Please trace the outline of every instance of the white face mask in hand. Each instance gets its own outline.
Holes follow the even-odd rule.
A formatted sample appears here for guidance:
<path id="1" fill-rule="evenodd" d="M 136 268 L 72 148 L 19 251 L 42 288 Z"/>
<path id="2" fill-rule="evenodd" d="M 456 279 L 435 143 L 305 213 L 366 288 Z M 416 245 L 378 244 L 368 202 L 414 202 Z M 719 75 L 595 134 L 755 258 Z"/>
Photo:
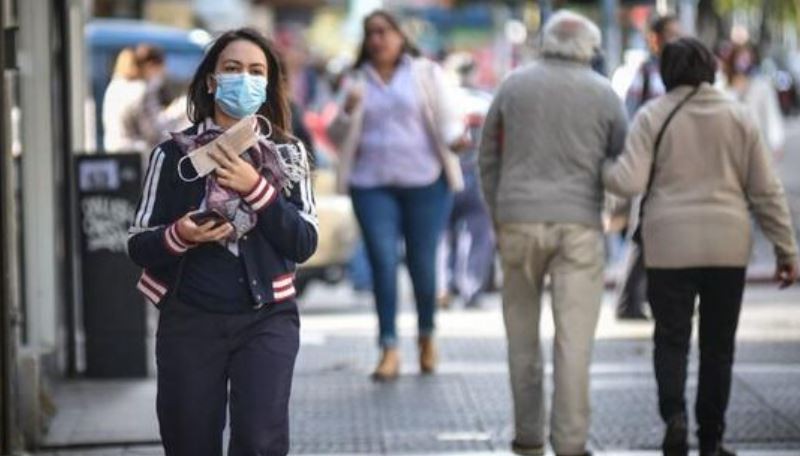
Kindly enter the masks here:
<path id="1" fill-rule="evenodd" d="M 178 175 L 185 182 L 192 182 L 206 176 L 212 172 L 219 166 L 217 162 L 209 156 L 209 152 L 216 150 L 221 152 L 232 151 L 240 155 L 258 142 L 258 135 L 256 131 L 257 116 L 246 116 L 225 131 L 218 137 L 209 143 L 200 147 L 178 160 Z M 190 178 L 185 177 L 183 171 L 183 164 L 185 159 L 189 159 L 197 175 Z"/>

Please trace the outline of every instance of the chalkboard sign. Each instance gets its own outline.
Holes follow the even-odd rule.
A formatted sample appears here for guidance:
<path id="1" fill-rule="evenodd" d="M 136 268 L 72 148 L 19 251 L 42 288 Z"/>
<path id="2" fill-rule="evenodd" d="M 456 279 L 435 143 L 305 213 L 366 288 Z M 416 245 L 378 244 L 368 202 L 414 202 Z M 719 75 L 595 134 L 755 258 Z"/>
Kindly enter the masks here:
<path id="1" fill-rule="evenodd" d="M 128 229 L 133 220 L 141 188 L 142 170 L 142 156 L 138 153 L 76 156 L 77 198 L 81 244 L 81 256 L 83 307 L 83 316 L 86 344 L 86 375 L 90 377 L 116 378 L 127 377 L 147 376 L 146 325 L 146 310 L 141 296 L 135 286 L 140 270 L 127 256 L 127 243 Z"/>

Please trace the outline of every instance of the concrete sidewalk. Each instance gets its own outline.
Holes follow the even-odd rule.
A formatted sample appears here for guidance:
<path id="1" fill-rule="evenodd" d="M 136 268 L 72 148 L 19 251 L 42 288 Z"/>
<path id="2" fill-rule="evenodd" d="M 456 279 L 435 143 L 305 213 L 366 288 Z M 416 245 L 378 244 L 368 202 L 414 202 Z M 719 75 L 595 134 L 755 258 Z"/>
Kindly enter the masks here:
<path id="1" fill-rule="evenodd" d="M 344 288 L 313 287 L 303 304 L 302 343 L 297 365 L 292 402 L 292 454 L 396 454 L 419 455 L 450 454 L 506 454 L 511 434 L 511 406 L 505 359 L 505 343 L 498 296 L 489 296 L 480 311 L 453 310 L 438 314 L 442 363 L 437 376 L 419 376 L 413 339 L 415 317 L 408 304 L 400 319 L 401 346 L 404 362 L 403 376 L 394 384 L 374 384 L 367 378 L 377 354 L 374 342 L 375 321 L 368 298 L 356 296 Z M 778 294 L 771 287 L 749 290 L 740 326 L 738 351 L 727 436 L 731 446 L 754 455 L 800 455 L 800 289 Z M 663 429 L 656 412 L 655 389 L 651 364 L 651 323 L 617 323 L 608 298 L 602 313 L 592 371 L 593 423 L 590 445 L 602 455 L 655 455 Z M 42 455 L 54 456 L 99 455 L 161 455 L 154 411 L 155 385 L 154 379 L 135 381 L 74 381 L 56 385 L 55 396 L 59 411 L 51 426 Z M 545 338 L 553 336 L 552 319 L 546 309 L 542 319 Z M 688 393 L 694 395 L 696 366 L 693 362 Z"/>
<path id="2" fill-rule="evenodd" d="M 35 453 L 39 456 L 163 456 L 163 450 L 157 446 L 132 446 L 123 448 L 101 449 L 63 450 L 40 453 Z M 410 453 L 403 456 L 440 456 L 444 454 L 451 456 L 514 456 L 510 451 L 495 451 L 491 452 L 466 452 L 444 453 Z M 798 456 L 799 452 L 792 450 L 744 450 L 736 452 L 738 456 Z M 661 456 L 662 452 L 653 450 L 649 451 L 621 451 L 601 451 L 593 452 L 594 456 Z M 363 454 L 355 453 L 339 454 L 336 456 L 363 456 Z M 323 456 L 331 453 L 321 453 L 317 455 L 309 454 L 304 456 Z M 554 456 L 553 452 L 548 452 L 546 456 Z"/>

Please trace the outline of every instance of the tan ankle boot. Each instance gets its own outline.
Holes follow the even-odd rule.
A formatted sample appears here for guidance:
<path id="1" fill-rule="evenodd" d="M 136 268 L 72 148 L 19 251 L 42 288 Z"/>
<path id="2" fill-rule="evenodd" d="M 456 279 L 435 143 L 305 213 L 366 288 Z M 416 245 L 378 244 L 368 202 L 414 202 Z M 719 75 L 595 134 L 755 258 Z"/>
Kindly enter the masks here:
<path id="1" fill-rule="evenodd" d="M 378 381 L 388 381 L 396 379 L 399 375 L 400 367 L 400 362 L 399 353 L 397 348 L 385 348 L 382 353 L 382 355 L 378 365 L 372 375 L 373 380 Z"/>
<path id="2" fill-rule="evenodd" d="M 438 355 L 434 341 L 431 336 L 419 337 L 419 355 L 420 369 L 422 373 L 434 373 L 438 359 Z"/>

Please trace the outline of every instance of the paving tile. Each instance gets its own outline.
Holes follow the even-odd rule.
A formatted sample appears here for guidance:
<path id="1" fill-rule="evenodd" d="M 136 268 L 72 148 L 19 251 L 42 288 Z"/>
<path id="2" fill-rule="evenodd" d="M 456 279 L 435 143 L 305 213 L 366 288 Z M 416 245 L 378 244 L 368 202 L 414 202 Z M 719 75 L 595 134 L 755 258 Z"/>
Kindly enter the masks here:
<path id="1" fill-rule="evenodd" d="M 292 455 L 382 455 L 506 454 L 513 433 L 511 403 L 506 358 L 506 343 L 501 332 L 473 337 L 453 332 L 439 340 L 442 361 L 438 375 L 420 376 L 414 339 L 406 336 L 400 343 L 404 374 L 393 384 L 376 384 L 367 377 L 378 356 L 374 341 L 363 328 L 356 335 L 334 329 L 312 337 L 301 348 L 296 368 L 291 406 Z M 750 450 L 750 455 L 800 456 L 800 334 L 792 330 L 798 318 L 788 320 L 780 338 L 770 337 L 774 298 L 751 294 L 748 311 L 754 318 L 743 326 L 751 331 L 738 345 L 731 402 L 728 414 L 728 440 L 734 448 Z M 59 410 L 47 438 L 50 445 L 102 444 L 106 447 L 83 450 L 45 450 L 37 456 L 162 456 L 155 413 L 155 380 L 134 381 L 74 381 L 57 384 L 55 390 Z M 652 345 L 647 330 L 636 336 L 605 336 L 596 342 L 592 372 L 593 417 L 590 442 L 599 455 L 656 455 L 663 429 L 657 412 L 655 383 L 652 371 Z M 691 405 L 696 391 L 697 353 L 693 351 L 686 400 Z M 544 355 L 549 364 L 552 340 L 544 340 Z M 553 389 L 550 375 L 545 382 L 548 395 Z M 356 314 L 362 325 L 375 323 Z M 464 314 L 451 314 L 448 318 L 463 318 Z"/>

